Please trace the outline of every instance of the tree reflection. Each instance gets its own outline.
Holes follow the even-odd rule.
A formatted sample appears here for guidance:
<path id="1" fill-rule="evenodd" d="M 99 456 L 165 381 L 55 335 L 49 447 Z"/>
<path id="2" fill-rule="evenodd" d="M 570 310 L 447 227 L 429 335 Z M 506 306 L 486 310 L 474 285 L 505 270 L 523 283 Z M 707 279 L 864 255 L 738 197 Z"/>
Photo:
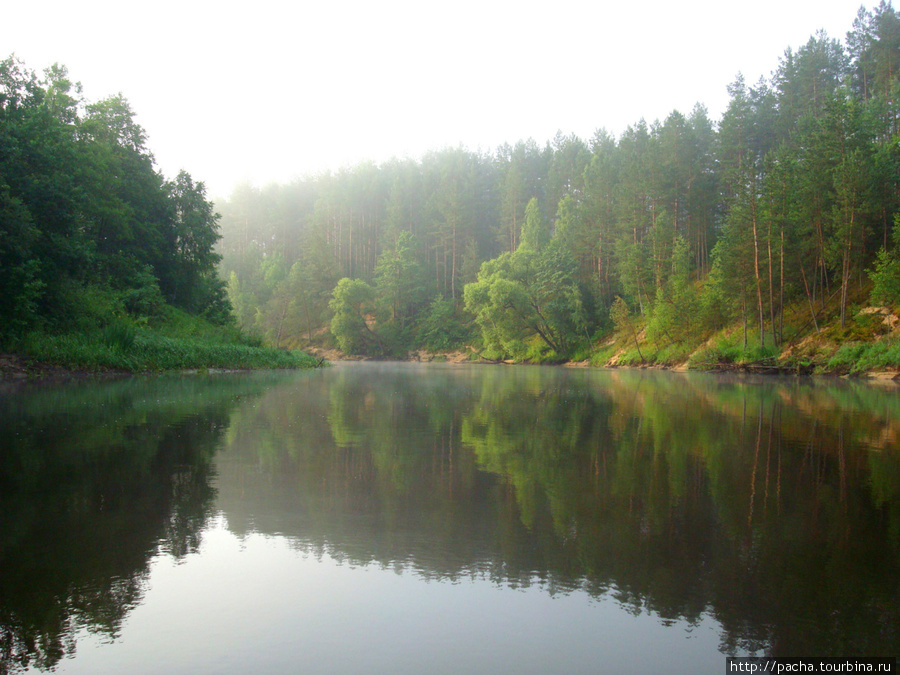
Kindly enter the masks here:
<path id="1" fill-rule="evenodd" d="M 713 616 L 723 625 L 722 650 L 781 653 L 896 653 L 900 647 L 900 544 L 897 537 L 899 480 L 896 401 L 873 389 L 847 384 L 818 385 L 795 380 L 753 380 L 637 372 L 604 372 L 533 368 L 431 368 L 368 365 L 344 368 L 303 381 L 302 388 L 271 392 L 253 412 L 247 428 L 264 429 L 278 440 L 258 446 L 236 429 L 227 457 L 223 501 L 232 529 L 287 533 L 301 547 L 355 563 L 410 568 L 429 578 L 485 577 L 513 586 L 540 583 L 554 593 L 580 588 L 596 595 L 610 595 L 636 612 L 651 611 L 664 620 Z M 240 500 L 227 491 L 232 480 L 242 482 Z M 290 513 L 295 522 L 288 526 L 279 514 Z"/>
<path id="2" fill-rule="evenodd" d="M 900 412 L 896 398 L 863 386 L 636 372 L 366 364 L 271 380 L 204 378 L 57 389 L 0 399 L 0 654 L 4 670 L 52 666 L 75 649 L 75 636 L 83 627 L 115 638 L 128 611 L 141 601 L 150 559 L 163 552 L 180 558 L 196 550 L 215 503 L 236 535 L 257 531 L 285 536 L 300 549 L 355 564 L 407 570 L 428 579 L 484 578 L 513 588 L 537 584 L 551 593 L 583 592 L 615 599 L 633 613 L 651 612 L 662 621 L 716 619 L 722 627 L 723 652 L 760 651 L 776 654 L 888 654 L 900 652 Z M 218 494 L 210 487 L 214 463 Z"/>
<path id="3" fill-rule="evenodd" d="M 115 639 L 128 612 L 141 601 L 150 560 L 161 551 L 180 558 L 198 549 L 202 529 L 212 514 L 214 491 L 210 483 L 213 457 L 233 409 L 243 397 L 261 388 L 225 378 L 196 378 L 177 381 L 164 379 L 50 387 L 0 397 L 0 578 L 0 674 L 29 668 L 52 669 L 61 659 L 76 652 L 76 633 L 83 628 Z"/>

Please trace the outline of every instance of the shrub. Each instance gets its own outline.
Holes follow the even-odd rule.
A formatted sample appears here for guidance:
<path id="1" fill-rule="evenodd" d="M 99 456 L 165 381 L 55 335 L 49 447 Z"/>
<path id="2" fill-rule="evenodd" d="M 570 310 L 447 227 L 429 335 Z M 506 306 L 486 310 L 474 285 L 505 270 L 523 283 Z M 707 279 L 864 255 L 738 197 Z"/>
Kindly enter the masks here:
<path id="1" fill-rule="evenodd" d="M 870 301 L 874 304 L 884 304 L 895 305 L 900 303 L 900 257 L 895 250 L 890 252 L 882 248 L 877 254 L 873 269 L 866 270 L 873 285 L 870 295 Z"/>
<path id="2" fill-rule="evenodd" d="M 155 317 L 161 314 L 166 304 L 153 271 L 149 266 L 145 266 L 141 272 L 136 275 L 131 286 L 121 293 L 125 310 L 134 317 Z"/>
<path id="3" fill-rule="evenodd" d="M 442 352 L 449 351 L 462 345 L 470 338 L 470 333 L 458 312 L 455 303 L 451 300 L 445 300 L 442 296 L 438 296 L 432 302 L 421 325 L 420 339 L 425 348 L 432 352 Z"/>
<path id="4" fill-rule="evenodd" d="M 837 372 L 848 373 L 860 373 L 870 370 L 889 368 L 900 368 L 900 340 L 893 338 L 871 343 L 849 343 L 840 347 L 826 364 L 826 369 Z"/>

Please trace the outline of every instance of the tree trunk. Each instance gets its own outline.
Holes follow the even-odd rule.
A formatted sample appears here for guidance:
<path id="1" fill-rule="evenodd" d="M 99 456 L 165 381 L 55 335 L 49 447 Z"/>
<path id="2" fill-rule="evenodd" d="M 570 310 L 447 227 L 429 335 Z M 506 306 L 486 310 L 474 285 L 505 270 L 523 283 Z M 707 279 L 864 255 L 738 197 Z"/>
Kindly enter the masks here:
<path id="1" fill-rule="evenodd" d="M 772 249 L 771 242 L 771 221 L 769 221 L 767 230 L 767 248 L 768 266 L 769 288 L 769 300 L 770 328 L 772 332 L 773 342 L 774 346 L 778 344 L 774 308 L 774 291 Z"/>
<path id="2" fill-rule="evenodd" d="M 748 331 L 747 308 L 746 298 L 742 290 L 741 299 L 742 314 L 743 328 L 743 350 L 747 351 L 746 350 L 748 345 Z"/>
<path id="3" fill-rule="evenodd" d="M 275 347 L 280 346 L 280 338 L 284 321 L 288 307 L 289 301 L 284 304 L 283 308 L 276 333 L 275 342 Z"/>
<path id="4" fill-rule="evenodd" d="M 810 290 L 805 273 L 805 270 L 801 259 L 800 264 L 801 272 L 812 318 L 817 334 L 821 333 L 816 318 L 816 313 L 814 308 L 815 298 L 811 295 Z"/>
<path id="5" fill-rule="evenodd" d="M 840 315 L 841 329 L 845 328 L 846 320 L 846 311 L 847 303 L 851 261 L 853 228 L 855 216 L 855 210 L 851 209 L 850 216 L 843 254 L 842 269 L 842 283 L 841 294 Z"/>
<path id="6" fill-rule="evenodd" d="M 451 297 L 455 300 L 457 299 L 456 290 L 457 262 L 457 252 L 458 248 L 457 241 L 457 226 L 455 221 L 452 230 L 452 244 L 451 267 Z"/>
<path id="7" fill-rule="evenodd" d="M 781 232 L 780 261 L 780 284 L 779 307 L 779 344 L 784 336 L 784 252 L 784 225 L 782 222 Z"/>
<path id="8" fill-rule="evenodd" d="M 756 201 L 754 197 L 751 207 L 751 219 L 754 244 L 754 272 L 756 285 L 759 327 L 760 333 L 760 347 L 765 345 L 764 315 L 760 273 L 759 266 L 759 250 Z"/>

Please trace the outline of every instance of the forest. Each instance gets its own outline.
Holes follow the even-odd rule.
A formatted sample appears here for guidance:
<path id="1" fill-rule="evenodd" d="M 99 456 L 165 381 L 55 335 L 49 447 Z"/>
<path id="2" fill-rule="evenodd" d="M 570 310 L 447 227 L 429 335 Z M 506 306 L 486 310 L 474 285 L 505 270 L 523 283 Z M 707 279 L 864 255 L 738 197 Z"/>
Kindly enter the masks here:
<path id="1" fill-rule="evenodd" d="M 770 76 L 749 84 L 740 73 L 727 87 L 729 103 L 718 121 L 701 105 L 650 123 L 641 119 L 616 137 L 601 127 L 589 140 L 561 132 L 543 146 L 529 138 L 482 152 L 461 147 L 437 149 L 421 157 L 362 164 L 265 187 L 238 186 L 227 199 L 213 205 L 203 183 L 182 170 L 173 180 L 160 174 L 134 112 L 123 95 L 87 102 L 63 65 L 50 66 L 40 77 L 12 56 L 0 63 L 0 343 L 5 351 L 128 369 L 186 367 L 186 345 L 163 344 L 152 336 L 198 336 L 242 348 L 309 349 L 320 353 L 392 358 L 460 352 L 473 359 L 607 364 L 762 363 L 841 369 L 900 365 L 900 342 L 891 334 L 900 299 L 900 19 L 889 1 L 870 9 L 861 7 L 843 42 L 818 31 L 800 48 L 786 48 Z M 233 361 L 221 354 L 207 364 Z"/>
<path id="2" fill-rule="evenodd" d="M 770 76 L 749 84 L 740 73 L 728 86 L 729 104 L 717 122 L 699 102 L 688 114 L 673 110 L 664 120 L 636 122 L 616 138 L 601 127 L 589 140 L 561 133 L 544 145 L 525 139 L 483 153 L 461 147 L 438 149 L 420 158 L 367 163 L 263 188 L 243 184 L 216 207 L 221 213 L 220 271 L 239 326 L 283 347 L 332 346 L 347 354 L 403 358 L 416 349 L 439 353 L 463 348 L 482 359 L 542 362 L 587 359 L 599 364 L 619 350 L 619 362 L 682 362 L 704 344 L 708 347 L 697 362 L 778 357 L 800 335 L 812 333 L 837 345 L 878 337 L 882 315 L 858 313 L 871 304 L 890 314 L 900 301 L 900 109 L 900 18 L 888 1 L 870 10 L 861 7 L 844 42 L 818 31 L 801 47 L 786 49 Z"/>
<path id="3" fill-rule="evenodd" d="M 121 94 L 96 102 L 88 102 L 63 65 L 50 66 L 41 78 L 13 56 L 0 62 L 0 342 L 1 349 L 68 367 L 95 369 L 162 370 L 190 367 L 288 365 L 293 359 L 261 350 L 260 340 L 236 331 L 224 283 L 218 276 L 219 217 L 202 184 L 185 171 L 168 180 L 156 169 L 146 136 L 127 100 Z"/>
<path id="4" fill-rule="evenodd" d="M 120 95 L 86 105 L 64 66 L 49 67 L 42 80 L 12 57 L 0 63 L 0 208 L 3 214 L 3 274 L 0 280 L 0 314 L 4 331 L 31 326 L 41 321 L 60 326 L 75 320 L 88 301 L 89 289 L 122 291 L 127 308 L 138 310 L 163 301 L 221 322 L 227 318 L 226 296 L 215 272 L 220 257 L 213 249 L 218 238 L 216 218 L 202 182 L 197 182 L 185 171 L 169 182 L 156 171 L 143 129 L 136 123 L 129 103 Z"/>

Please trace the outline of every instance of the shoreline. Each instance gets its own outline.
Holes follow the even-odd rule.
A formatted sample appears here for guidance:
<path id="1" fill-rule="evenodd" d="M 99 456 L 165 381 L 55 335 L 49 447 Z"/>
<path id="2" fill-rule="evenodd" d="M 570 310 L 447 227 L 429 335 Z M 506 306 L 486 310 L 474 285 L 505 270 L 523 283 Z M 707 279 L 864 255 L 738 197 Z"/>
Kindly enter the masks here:
<path id="1" fill-rule="evenodd" d="M 312 354 L 321 364 L 344 361 L 394 361 L 414 363 L 430 363 L 488 365 L 518 365 L 607 370 L 658 370 L 680 372 L 790 376 L 809 378 L 831 378 L 863 381 L 886 387 L 900 386 L 900 370 L 873 370 L 856 373 L 802 371 L 786 368 L 776 368 L 760 371 L 739 365 L 730 364 L 726 367 L 694 370 L 689 369 L 686 362 L 672 365 L 651 364 L 645 365 L 627 365 L 607 364 L 595 366 L 586 361 L 569 361 L 552 364 L 537 364 L 524 362 L 472 360 L 462 351 L 439 354 L 415 352 L 405 359 L 388 359 L 347 356 L 331 350 L 326 356 L 313 350 Z M 70 368 L 56 363 L 42 362 L 16 353 L 1 353 L 0 358 L 0 384 L 11 385 L 38 383 L 46 384 L 96 379 L 101 380 L 131 377 L 151 373 L 118 369 L 103 369 L 93 370 L 75 367 Z M 238 368 L 193 369 L 161 371 L 186 375 L 217 372 L 244 372 L 254 369 Z"/>
<path id="2" fill-rule="evenodd" d="M 14 353 L 0 353 L 0 386 L 7 389 L 21 385 L 38 384 L 53 384 L 80 381 L 121 379 L 146 375 L 180 374 L 187 375 L 250 372 L 259 369 L 235 367 L 231 368 L 193 368 L 157 371 L 132 371 L 121 369 L 108 368 L 93 370 L 84 368 L 63 366 L 57 363 L 44 362 Z"/>
<path id="3" fill-rule="evenodd" d="M 13 353 L 2 353 L 0 357 L 0 382 L 9 383 L 25 383 L 35 381 L 49 382 L 98 378 L 107 378 L 124 377 L 135 374 L 125 370 L 110 369 L 93 371 L 81 368 L 70 368 L 54 363 L 36 361 L 28 357 Z"/>
<path id="4" fill-rule="evenodd" d="M 811 378 L 828 378 L 864 381 L 889 386 L 900 386 L 900 370 L 881 369 L 865 371 L 860 373 L 848 373 L 832 371 L 816 371 L 812 369 L 799 370 L 788 367 L 777 367 L 762 369 L 736 364 L 723 364 L 719 368 L 697 369 L 689 369 L 686 361 L 676 364 L 619 365 L 609 363 L 597 366 L 591 364 L 587 361 L 568 361 L 557 363 L 532 363 L 507 360 L 496 361 L 482 360 L 470 360 L 467 353 L 462 351 L 434 354 L 426 353 L 421 351 L 412 353 L 406 358 L 383 358 L 364 356 L 346 356 L 335 350 L 328 350 L 327 360 L 332 362 L 379 361 L 389 362 L 432 363 L 486 365 L 518 365 L 542 367 L 554 367 L 607 370 L 656 370 L 676 372 L 688 372 L 732 375 L 789 376 Z M 306 350 L 319 358 L 324 356 L 324 351 Z"/>

